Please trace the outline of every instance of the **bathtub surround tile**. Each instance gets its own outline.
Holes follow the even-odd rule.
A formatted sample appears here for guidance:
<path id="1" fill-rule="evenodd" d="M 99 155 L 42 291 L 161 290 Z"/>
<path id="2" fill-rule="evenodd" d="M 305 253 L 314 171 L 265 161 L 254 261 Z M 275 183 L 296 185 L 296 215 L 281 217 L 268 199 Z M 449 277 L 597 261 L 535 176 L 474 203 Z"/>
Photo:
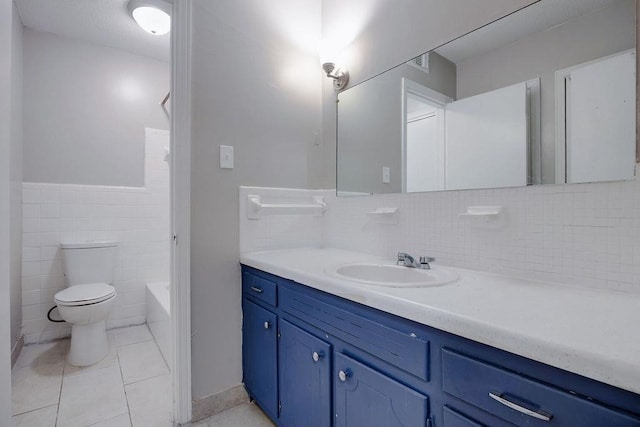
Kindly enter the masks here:
<path id="1" fill-rule="evenodd" d="M 59 249 L 60 241 L 113 239 L 119 241 L 115 284 L 119 295 L 112 314 L 107 321 L 107 328 L 114 328 L 145 323 L 146 304 L 144 297 L 145 280 L 168 281 L 170 248 L 169 242 L 170 216 L 168 163 L 163 160 L 164 147 L 168 145 L 168 132 L 148 129 L 146 133 L 145 154 L 145 187 L 117 187 L 40 183 L 23 183 L 23 289 L 41 296 L 31 295 L 23 301 L 23 308 L 30 304 L 53 304 L 53 294 L 64 286 L 62 255 Z M 34 329 L 34 323 L 22 325 L 26 343 L 42 342 L 47 339 L 57 339 L 69 334 L 69 328 L 49 328 L 46 317 L 42 315 L 40 325 L 40 330 Z M 40 278 L 42 285 L 36 288 L 34 276 Z"/>
<path id="2" fill-rule="evenodd" d="M 153 340 L 144 342 L 122 346 L 117 349 L 120 364 L 122 371 L 122 377 L 125 384 L 129 384 L 158 376 L 169 374 L 169 370 L 166 365 L 158 348 Z"/>
<path id="3" fill-rule="evenodd" d="M 130 411 L 132 424 L 136 427 L 173 427 L 172 414 L 172 388 L 171 375 L 167 375 L 160 376 L 126 385 L 125 389 Z"/>
<path id="4" fill-rule="evenodd" d="M 128 408 L 119 366 L 115 365 L 110 367 L 82 372 L 75 375 L 65 375 L 61 390 L 58 417 L 58 424 L 62 426 L 86 426 L 100 422 L 128 412 Z"/>
<path id="5" fill-rule="evenodd" d="M 46 407 L 22 414 L 13 417 L 13 427 L 32 427 L 36 426 L 41 427 L 56 427 L 56 421 L 58 409 L 58 405 L 57 404 Z"/>

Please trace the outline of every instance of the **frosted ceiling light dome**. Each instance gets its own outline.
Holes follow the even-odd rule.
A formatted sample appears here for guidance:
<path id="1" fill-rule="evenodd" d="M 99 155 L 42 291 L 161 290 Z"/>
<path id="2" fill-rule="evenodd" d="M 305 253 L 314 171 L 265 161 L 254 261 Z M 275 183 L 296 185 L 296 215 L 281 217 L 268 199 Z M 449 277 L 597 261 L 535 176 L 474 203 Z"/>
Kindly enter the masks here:
<path id="1" fill-rule="evenodd" d="M 162 35 L 168 33 L 171 27 L 170 8 L 169 4 L 161 0 L 132 0 L 129 4 L 129 9 L 132 16 L 141 28 L 150 33 L 156 35 Z"/>

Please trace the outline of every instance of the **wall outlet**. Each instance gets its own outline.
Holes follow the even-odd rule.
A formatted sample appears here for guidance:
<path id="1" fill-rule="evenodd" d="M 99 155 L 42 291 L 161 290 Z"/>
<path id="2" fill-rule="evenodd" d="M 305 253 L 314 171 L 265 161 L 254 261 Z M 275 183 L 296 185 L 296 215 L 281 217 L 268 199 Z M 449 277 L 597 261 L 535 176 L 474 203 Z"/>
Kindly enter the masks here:
<path id="1" fill-rule="evenodd" d="M 382 170 L 382 182 L 385 184 L 389 184 L 390 182 L 390 167 L 383 167 Z"/>
<path id="2" fill-rule="evenodd" d="M 220 145 L 220 168 L 225 169 L 233 169 L 234 165 L 234 151 L 233 146 Z"/>

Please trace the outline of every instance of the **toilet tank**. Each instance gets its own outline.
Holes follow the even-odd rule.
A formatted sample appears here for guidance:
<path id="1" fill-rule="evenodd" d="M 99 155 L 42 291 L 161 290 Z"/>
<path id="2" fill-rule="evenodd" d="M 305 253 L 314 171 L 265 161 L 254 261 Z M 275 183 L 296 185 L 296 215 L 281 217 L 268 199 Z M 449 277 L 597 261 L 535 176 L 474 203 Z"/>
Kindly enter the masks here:
<path id="1" fill-rule="evenodd" d="M 117 249 L 117 242 L 113 241 L 91 241 L 89 242 L 66 242 L 61 244 L 65 278 L 67 286 L 92 283 L 103 283 L 112 284 L 114 280 L 116 255 Z"/>

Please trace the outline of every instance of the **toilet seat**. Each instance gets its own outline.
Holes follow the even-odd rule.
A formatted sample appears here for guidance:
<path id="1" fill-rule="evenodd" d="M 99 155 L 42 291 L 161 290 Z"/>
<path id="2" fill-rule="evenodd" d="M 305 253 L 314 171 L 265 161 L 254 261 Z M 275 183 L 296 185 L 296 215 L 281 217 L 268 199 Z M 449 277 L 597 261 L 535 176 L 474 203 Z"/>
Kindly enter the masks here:
<path id="1" fill-rule="evenodd" d="M 55 294 L 54 300 L 57 305 L 66 306 L 79 306 L 95 304 L 105 301 L 115 296 L 116 292 L 114 287 L 105 283 L 91 283 L 71 286 Z"/>

